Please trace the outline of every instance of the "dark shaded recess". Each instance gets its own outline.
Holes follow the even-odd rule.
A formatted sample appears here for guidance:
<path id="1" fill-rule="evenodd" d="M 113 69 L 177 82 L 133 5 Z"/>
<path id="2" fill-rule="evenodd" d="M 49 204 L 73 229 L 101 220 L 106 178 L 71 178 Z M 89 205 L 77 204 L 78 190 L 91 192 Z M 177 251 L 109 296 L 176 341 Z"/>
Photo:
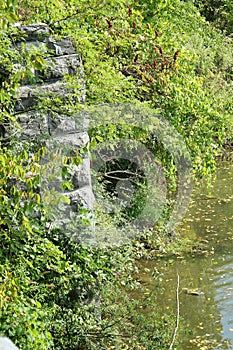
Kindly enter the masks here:
<path id="1" fill-rule="evenodd" d="M 5 138 L 6 133 L 6 129 L 4 125 L 5 124 L 0 124 L 0 138 Z"/>
<path id="2" fill-rule="evenodd" d="M 116 188 L 117 184 L 119 181 L 127 179 L 128 180 L 133 179 L 131 180 L 136 180 L 139 174 L 139 170 L 137 164 L 125 159 L 112 159 L 111 161 L 107 161 L 99 170 L 99 174 L 101 174 L 102 175 L 100 180 L 98 181 L 104 185 L 104 188 L 107 193 L 113 196 L 117 196 Z M 142 171 L 140 171 L 140 175 L 142 175 Z"/>
<path id="3" fill-rule="evenodd" d="M 230 15 L 233 7 L 232 8 L 232 3 L 231 1 L 223 0 L 195 0 L 194 2 L 195 6 L 200 10 L 201 15 L 205 17 L 207 21 L 212 22 L 214 25 L 216 27 L 230 35 L 232 34 L 232 30 L 233 20 L 232 16 Z"/>
<path id="4" fill-rule="evenodd" d="M 135 191 L 132 195 L 129 205 L 122 209 L 122 215 L 129 218 L 133 218 L 140 214 L 144 207 L 144 202 L 143 198 L 146 198 L 145 190 L 147 185 L 147 181 L 144 172 L 137 163 L 126 159 L 117 158 L 119 159 L 112 159 L 111 161 L 107 161 L 99 170 L 99 173 L 102 174 L 101 178 L 99 179 L 99 183 L 103 184 L 104 190 L 106 194 L 112 197 L 119 197 L 116 189 L 118 182 L 126 180 L 130 181 Z M 144 186 L 144 191 L 142 191 L 142 186 Z M 114 215 L 114 213 L 111 214 Z"/>
<path id="5" fill-rule="evenodd" d="M 11 72 L 7 69 L 7 68 L 0 65 L 0 84 L 2 87 L 3 82 L 9 81 L 9 77 Z"/>

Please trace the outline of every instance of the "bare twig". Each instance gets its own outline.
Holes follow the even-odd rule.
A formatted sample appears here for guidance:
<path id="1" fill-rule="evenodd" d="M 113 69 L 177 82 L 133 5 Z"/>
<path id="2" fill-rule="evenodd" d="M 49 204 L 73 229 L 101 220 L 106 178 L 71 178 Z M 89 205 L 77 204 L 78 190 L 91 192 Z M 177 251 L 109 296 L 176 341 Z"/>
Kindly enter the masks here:
<path id="1" fill-rule="evenodd" d="M 16 131 L 10 135 L 6 137 L 0 137 L 0 142 L 5 141 L 10 139 L 16 135 L 18 134 L 16 133 L 20 132 L 18 130 Z"/>
<path id="2" fill-rule="evenodd" d="M 60 19 L 56 21 L 54 21 L 55 24 L 59 24 L 59 23 L 75 17 L 81 13 L 79 9 L 78 8 L 75 12 L 68 15 L 67 16 Z M 89 6 L 82 12 L 84 13 L 88 11 L 86 10 L 96 11 L 94 10 L 99 10 L 105 7 L 104 6 L 101 2 L 95 7 Z M 100 5 L 101 3 L 101 7 Z"/>
<path id="3" fill-rule="evenodd" d="M 180 280 L 178 272 L 177 273 L 177 282 L 176 297 L 177 307 L 176 324 L 173 334 L 172 340 L 170 345 L 169 350 L 172 350 L 173 348 L 173 347 L 175 340 L 176 336 L 179 326 L 180 309 L 179 296 L 179 288 Z"/>
<path id="4" fill-rule="evenodd" d="M 126 181 L 130 180 L 134 184 L 133 177 L 138 179 L 139 178 L 145 179 L 145 176 L 143 176 L 135 172 L 131 172 L 130 170 L 115 170 L 111 171 L 98 174 L 98 176 L 103 176 L 107 178 L 113 179 L 115 180 Z M 114 175 L 117 174 L 128 175 L 128 177 L 118 177 Z M 132 177 L 129 176 L 131 175 Z"/>

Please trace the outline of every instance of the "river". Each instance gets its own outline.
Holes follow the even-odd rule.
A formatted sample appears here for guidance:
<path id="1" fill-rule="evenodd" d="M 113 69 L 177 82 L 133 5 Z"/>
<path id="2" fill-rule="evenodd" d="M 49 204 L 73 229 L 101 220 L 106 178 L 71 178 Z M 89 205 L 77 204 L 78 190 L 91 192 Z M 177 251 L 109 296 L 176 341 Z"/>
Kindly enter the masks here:
<path id="1" fill-rule="evenodd" d="M 143 261 L 141 266 L 142 278 L 151 292 L 157 289 L 157 281 L 153 279 L 147 269 L 159 271 L 163 275 L 162 292 L 156 297 L 162 313 L 170 313 L 177 314 L 177 304 L 179 304 L 180 325 L 177 337 L 179 345 L 173 348 L 178 350 L 211 349 L 215 350 L 224 349 L 233 349 L 233 180 L 233 164 L 222 163 L 217 172 L 217 177 L 212 188 L 208 190 L 205 183 L 200 184 L 193 194 L 191 203 L 185 218 L 180 227 L 184 235 L 197 239 L 207 246 L 206 253 L 185 257 L 172 258 L 153 261 Z M 177 303 L 176 293 L 177 285 L 177 273 L 179 277 L 180 282 L 179 291 L 179 303 Z"/>

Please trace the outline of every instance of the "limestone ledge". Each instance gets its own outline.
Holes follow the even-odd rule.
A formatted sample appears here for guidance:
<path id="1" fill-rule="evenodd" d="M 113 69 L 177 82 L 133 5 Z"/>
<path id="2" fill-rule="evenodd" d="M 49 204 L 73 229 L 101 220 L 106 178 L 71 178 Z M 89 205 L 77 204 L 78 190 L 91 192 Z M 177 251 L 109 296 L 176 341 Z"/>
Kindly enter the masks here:
<path id="1" fill-rule="evenodd" d="M 0 350 L 19 350 L 18 347 L 16 347 L 10 339 L 6 337 L 0 337 Z"/>
<path id="2" fill-rule="evenodd" d="M 60 147 L 64 153 L 73 150 L 77 150 L 86 145 L 89 140 L 87 132 L 88 126 L 88 119 L 84 112 L 75 116 L 69 108 L 69 103 L 75 101 L 85 103 L 85 88 L 83 75 L 82 61 L 80 55 L 78 55 L 72 42 L 69 38 L 58 39 L 51 37 L 49 28 L 46 24 L 40 23 L 29 25 L 19 25 L 18 28 L 22 35 L 22 40 L 17 42 L 18 49 L 24 43 L 28 49 L 35 48 L 41 49 L 42 54 L 47 62 L 47 66 L 43 72 L 36 72 L 35 81 L 33 85 L 24 85 L 20 86 L 17 92 L 17 101 L 15 105 L 15 112 L 21 128 L 17 135 L 18 139 L 36 141 L 43 137 L 48 147 L 52 151 Z M 71 203 L 80 203 L 86 208 L 92 210 L 93 206 L 94 198 L 92 191 L 90 168 L 90 160 L 88 155 L 83 156 L 83 162 L 79 166 L 73 167 L 72 181 L 74 190 L 64 194 L 71 199 Z M 66 83 L 63 78 L 67 75 L 76 76 L 80 81 L 80 97 L 77 101 L 77 94 Z M 40 109 L 37 105 L 41 98 L 46 98 L 53 105 L 52 101 L 58 97 L 60 101 L 60 107 L 56 109 L 56 105 L 54 102 L 54 109 L 50 108 Z"/>

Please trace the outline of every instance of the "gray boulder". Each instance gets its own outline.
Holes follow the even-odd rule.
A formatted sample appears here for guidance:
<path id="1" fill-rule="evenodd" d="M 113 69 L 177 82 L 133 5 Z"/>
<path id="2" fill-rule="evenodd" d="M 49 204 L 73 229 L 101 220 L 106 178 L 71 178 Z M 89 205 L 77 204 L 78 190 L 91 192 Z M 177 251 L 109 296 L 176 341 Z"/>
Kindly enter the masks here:
<path id="1" fill-rule="evenodd" d="M 16 347 L 10 339 L 6 337 L 0 337 L 0 350 L 19 350 L 18 347 Z"/>

